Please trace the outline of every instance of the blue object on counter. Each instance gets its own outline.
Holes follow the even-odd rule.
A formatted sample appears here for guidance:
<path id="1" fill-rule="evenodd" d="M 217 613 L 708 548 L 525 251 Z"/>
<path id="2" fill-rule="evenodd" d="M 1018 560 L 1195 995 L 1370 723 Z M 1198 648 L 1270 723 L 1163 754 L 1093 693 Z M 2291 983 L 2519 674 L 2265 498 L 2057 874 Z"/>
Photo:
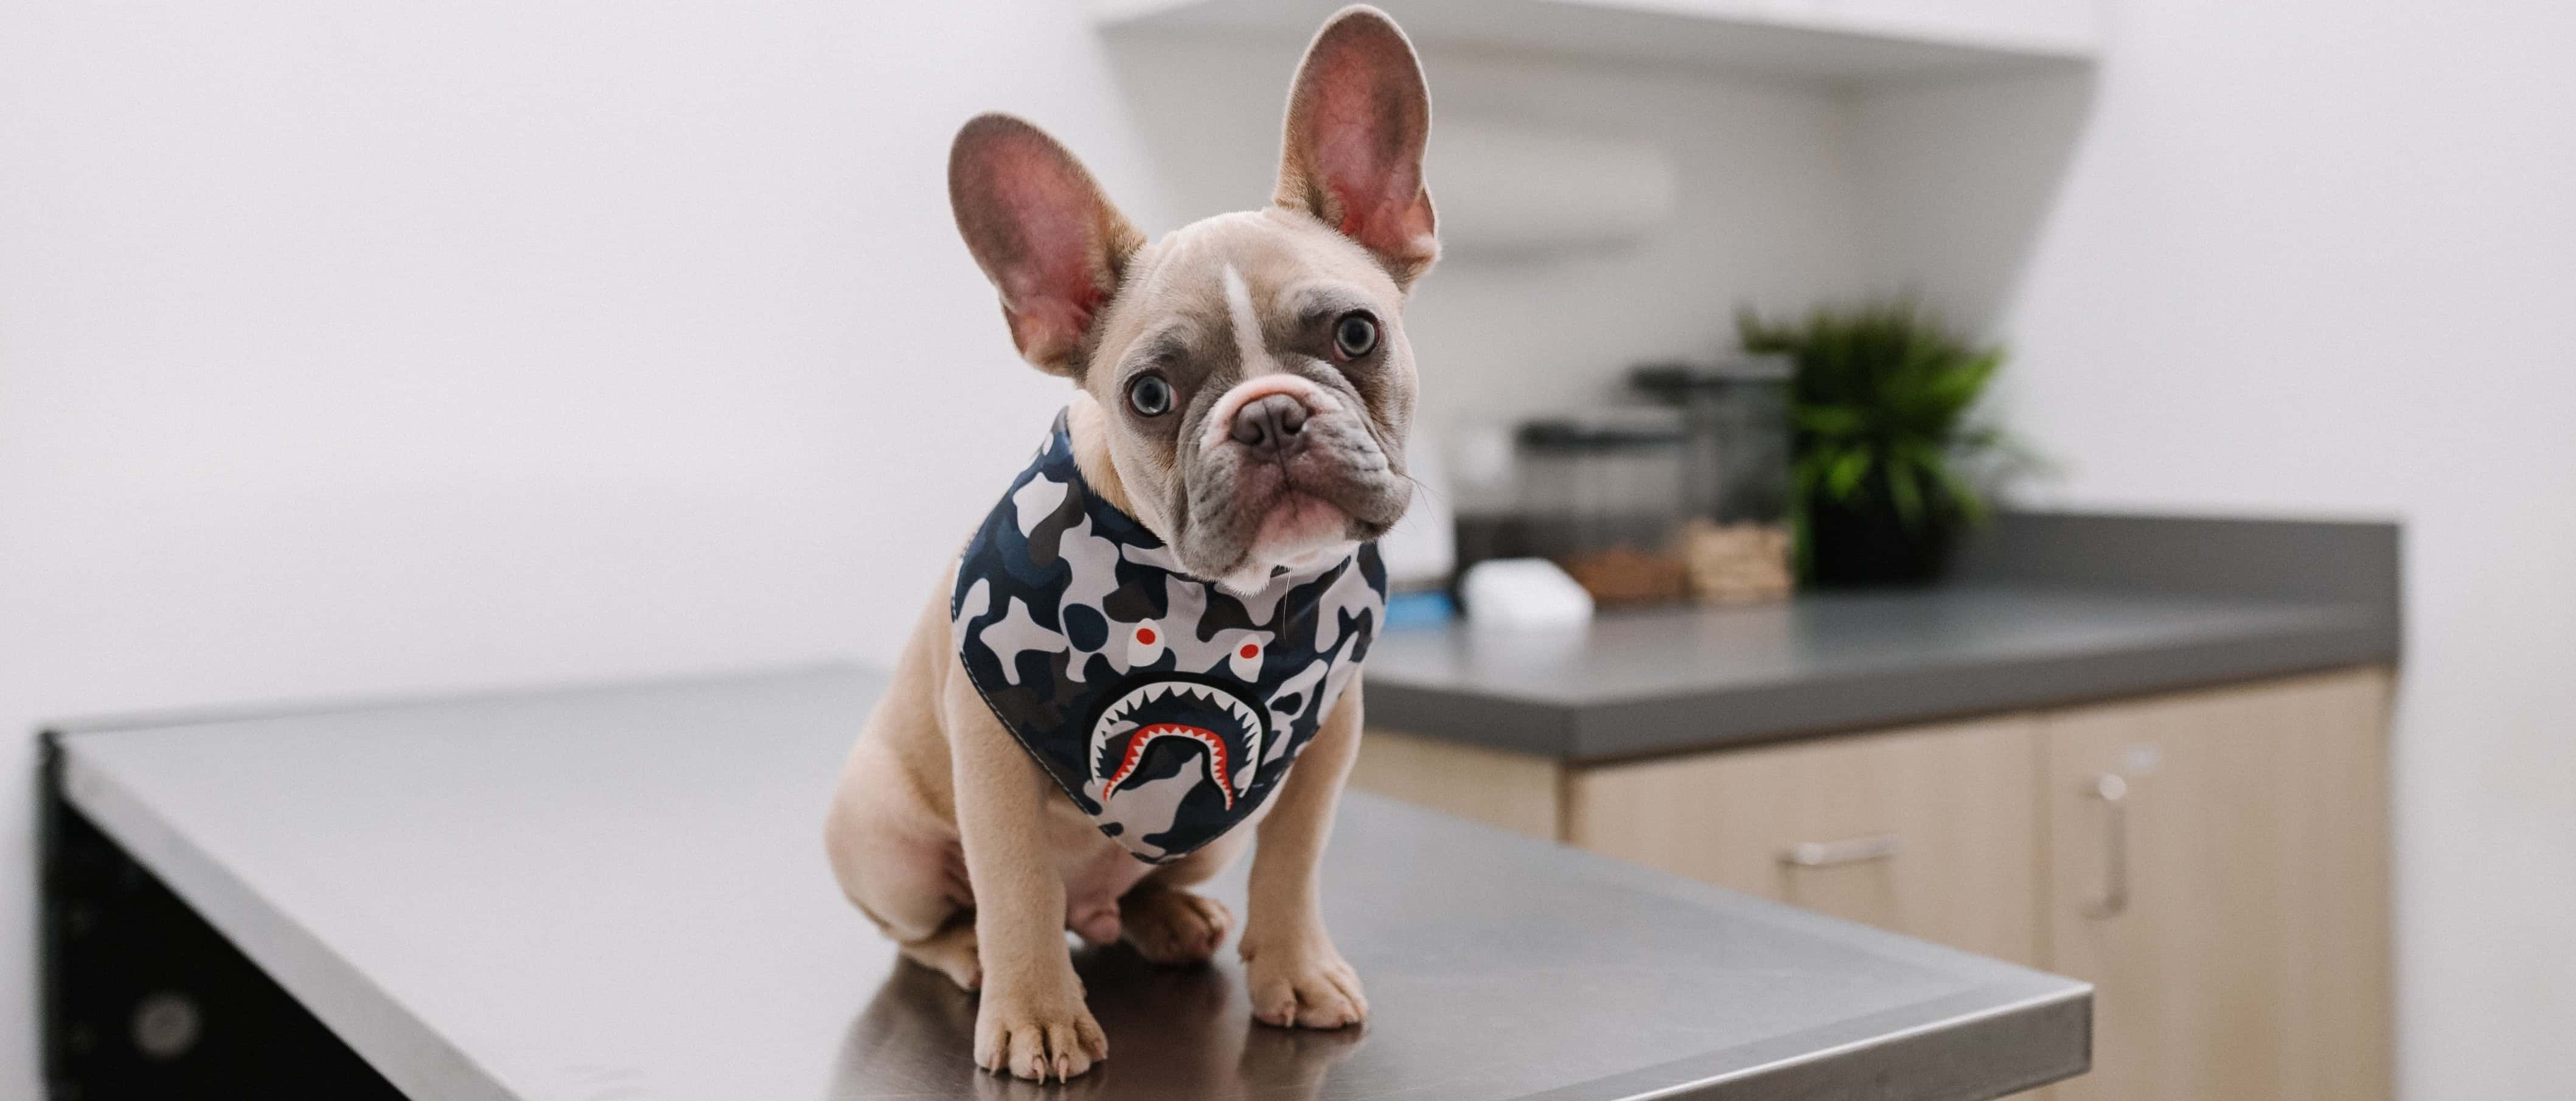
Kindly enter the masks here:
<path id="1" fill-rule="evenodd" d="M 1438 626 L 1455 619 L 1457 612 L 1455 604 L 1445 592 L 1426 591 L 1392 594 L 1387 599 L 1385 607 L 1387 630 Z"/>

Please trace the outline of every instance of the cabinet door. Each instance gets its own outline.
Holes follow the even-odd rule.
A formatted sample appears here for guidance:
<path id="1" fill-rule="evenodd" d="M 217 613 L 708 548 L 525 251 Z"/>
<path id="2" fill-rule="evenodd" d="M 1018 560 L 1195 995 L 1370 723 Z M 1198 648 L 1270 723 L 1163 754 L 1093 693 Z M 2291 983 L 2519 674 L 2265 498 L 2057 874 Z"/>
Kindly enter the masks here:
<path id="1" fill-rule="evenodd" d="M 1562 767 L 1553 760 L 1373 727 L 1366 729 L 1347 783 L 1356 788 L 1548 841 L 1561 841 L 1560 805 Z"/>
<path id="2" fill-rule="evenodd" d="M 2048 876 L 2047 968 L 2096 983 L 2094 1071 L 2055 1088 L 2060 1101 L 2366 1101 L 2389 1097 L 2390 969 L 2386 729 L 2388 678 L 2383 670 L 2362 670 L 2053 713 L 2045 719 Z"/>
<path id="3" fill-rule="evenodd" d="M 1567 840 L 1593 851 L 1990 956 L 2027 963 L 2037 959 L 2037 719 L 2002 718 L 1582 770 L 1568 778 Z"/>

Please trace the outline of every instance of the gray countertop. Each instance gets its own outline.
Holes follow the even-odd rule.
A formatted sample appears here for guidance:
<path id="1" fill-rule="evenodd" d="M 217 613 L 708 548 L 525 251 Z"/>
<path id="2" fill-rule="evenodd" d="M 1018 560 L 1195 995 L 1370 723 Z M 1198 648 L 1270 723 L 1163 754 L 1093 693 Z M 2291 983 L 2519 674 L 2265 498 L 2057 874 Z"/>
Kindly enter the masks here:
<path id="1" fill-rule="evenodd" d="M 883 682 L 871 673 L 823 672 L 66 730 L 57 737 L 64 794 L 410 1097 L 442 1099 L 1083 1097 L 1329 1099 L 1990 1098 L 2082 1071 L 2088 1059 L 2091 993 L 2086 985 L 1769 904 L 1351 793 L 1323 877 L 1336 938 L 1368 982 L 1374 1016 L 1363 1031 L 1299 1033 L 1251 1024 L 1237 965 L 1157 971 L 1121 948 L 1077 954 L 1113 1057 L 1072 1086 L 1042 1087 L 979 1075 L 967 1063 L 973 999 L 897 957 L 836 891 L 819 853 L 819 816 L 848 742 Z M 1240 867 L 1214 889 L 1240 908 Z"/>
<path id="2" fill-rule="evenodd" d="M 1557 632 L 1501 631 L 1465 625 L 1388 631 L 1367 658 L 1366 703 L 1371 725 L 1580 763 L 2108 697 L 2394 658 L 2394 622 L 2370 603 L 1984 583 L 1913 591 L 1808 595 L 1786 604 L 1742 609 L 1684 609 L 1606 614 L 1584 629 Z"/>

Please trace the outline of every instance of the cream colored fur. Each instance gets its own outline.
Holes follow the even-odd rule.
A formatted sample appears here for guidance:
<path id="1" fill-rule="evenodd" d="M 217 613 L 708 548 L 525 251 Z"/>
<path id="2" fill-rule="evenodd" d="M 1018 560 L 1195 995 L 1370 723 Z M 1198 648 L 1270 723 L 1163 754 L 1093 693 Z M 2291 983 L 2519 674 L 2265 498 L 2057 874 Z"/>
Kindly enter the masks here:
<path id="1" fill-rule="evenodd" d="M 1418 166 L 1429 111 L 1417 64 L 1400 31 L 1372 8 L 1335 15 L 1317 35 L 1292 91 L 1276 206 L 1204 220 L 1149 245 L 1115 212 L 1076 161 L 1032 126 L 1003 116 L 982 116 L 962 130 L 951 167 L 951 196 L 970 249 L 1000 291 L 1013 339 L 1032 364 L 1079 382 L 1067 416 L 1077 461 L 1092 490 L 1175 545 L 1198 576 L 1260 578 L 1286 559 L 1340 553 L 1402 511 L 1402 443 L 1411 418 L 1415 370 L 1399 319 L 1408 286 L 1436 257 L 1432 212 Z M 1239 950 L 1257 1019 L 1274 1025 L 1332 1029 L 1360 1022 L 1368 1012 L 1360 981 L 1332 942 L 1322 919 L 1316 871 L 1362 727 L 1361 680 L 1350 681 L 1282 784 L 1252 819 L 1177 862 L 1153 867 L 1133 858 L 1060 792 L 974 691 L 950 642 L 950 577 L 941 577 L 908 639 L 888 690 L 849 754 L 824 833 L 831 866 L 847 896 L 914 960 L 981 994 L 972 1056 L 981 1067 L 1035 1079 L 1079 1076 L 1109 1053 L 1066 949 L 1065 930 L 1095 944 L 1124 940 L 1153 961 L 1182 965 L 1209 959 L 1235 925 L 1226 907 L 1189 891 L 1257 842 Z M 1200 539 L 1201 564 L 1174 534 L 1187 518 L 1204 533 L 1245 517 L 1176 515 L 1209 499 L 1183 492 L 1192 473 L 1213 485 L 1235 476 L 1224 424 L 1251 399 L 1289 393 L 1313 414 L 1313 432 L 1337 431 L 1359 474 L 1341 505 L 1356 536 L 1298 534 L 1266 543 Z M 1186 449 L 1123 420 L 1122 372 L 1179 331 L 1230 343 L 1232 365 L 1199 408 L 1216 411 Z M 1370 312 L 1383 331 L 1364 388 L 1312 350 L 1273 353 L 1321 304 Z"/>

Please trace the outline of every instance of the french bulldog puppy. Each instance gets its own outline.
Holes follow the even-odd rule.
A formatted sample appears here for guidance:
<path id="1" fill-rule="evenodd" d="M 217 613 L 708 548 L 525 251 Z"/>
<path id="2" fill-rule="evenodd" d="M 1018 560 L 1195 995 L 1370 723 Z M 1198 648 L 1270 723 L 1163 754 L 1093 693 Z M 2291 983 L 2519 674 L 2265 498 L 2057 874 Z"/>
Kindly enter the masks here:
<path id="1" fill-rule="evenodd" d="M 925 610 L 849 759 L 827 819 L 826 851 L 845 894 L 913 959 L 980 993 L 972 1056 L 980 1067 L 1032 1079 L 1079 1076 L 1108 1053 L 1063 938 L 1127 943 L 1158 964 L 1205 961 L 1234 924 L 1225 906 L 1191 892 L 1258 838 L 1240 947 L 1256 1018 L 1279 1027 L 1340 1028 L 1367 1015 L 1361 984 L 1324 929 L 1315 870 L 1362 727 L 1359 663 L 1383 617 L 1384 573 L 1372 546 L 1410 503 L 1404 451 L 1417 377 L 1400 316 L 1410 286 L 1436 259 L 1435 217 L 1420 167 L 1430 119 L 1426 86 L 1409 41 L 1385 14 L 1361 5 L 1331 16 L 1311 44 L 1292 84 L 1272 206 L 1200 220 L 1150 244 L 1118 213 L 1073 155 L 1027 122 L 997 114 L 972 119 L 955 138 L 950 165 L 951 204 L 968 249 L 998 289 L 1011 338 L 1028 362 L 1077 386 L 1054 434 L 1000 500 Z"/>

